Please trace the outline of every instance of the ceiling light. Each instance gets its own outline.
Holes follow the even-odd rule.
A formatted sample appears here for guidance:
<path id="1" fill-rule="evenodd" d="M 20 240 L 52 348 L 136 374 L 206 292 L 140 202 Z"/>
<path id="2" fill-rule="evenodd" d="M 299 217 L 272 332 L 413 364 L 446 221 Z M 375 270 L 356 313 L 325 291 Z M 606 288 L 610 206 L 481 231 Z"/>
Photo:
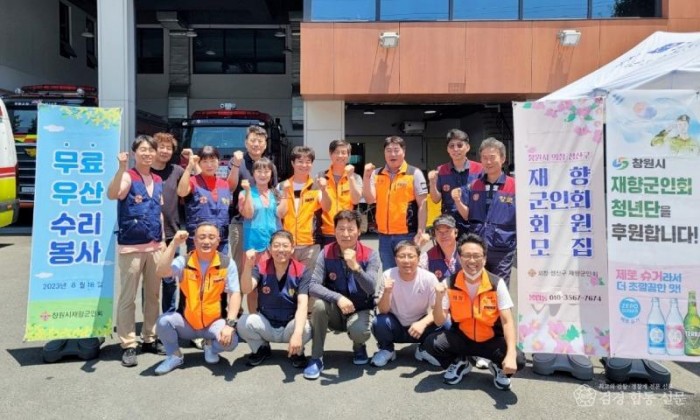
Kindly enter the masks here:
<path id="1" fill-rule="evenodd" d="M 437 111 L 433 109 L 429 109 L 424 111 L 424 114 L 435 114 Z"/>
<path id="2" fill-rule="evenodd" d="M 216 54 L 216 52 L 212 50 L 209 50 L 205 51 L 205 54 L 209 56 L 215 56 Z"/>
<path id="3" fill-rule="evenodd" d="M 84 31 L 81 33 L 81 37 L 88 38 L 94 38 L 95 36 L 93 32 L 92 32 L 86 27 Z"/>
<path id="4" fill-rule="evenodd" d="M 375 115 L 375 112 L 371 109 L 365 109 L 363 112 L 364 115 Z"/>
<path id="5" fill-rule="evenodd" d="M 274 37 L 279 38 L 286 38 L 286 33 L 284 29 L 279 29 L 275 32 Z"/>

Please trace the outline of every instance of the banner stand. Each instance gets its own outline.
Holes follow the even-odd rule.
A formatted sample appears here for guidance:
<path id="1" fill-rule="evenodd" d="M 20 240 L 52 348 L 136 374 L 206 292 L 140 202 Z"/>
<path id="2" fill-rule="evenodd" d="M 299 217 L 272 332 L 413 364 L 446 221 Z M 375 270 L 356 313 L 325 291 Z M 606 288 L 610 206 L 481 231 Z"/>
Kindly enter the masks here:
<path id="1" fill-rule="evenodd" d="M 591 362 L 588 357 L 580 355 L 557 354 L 547 353 L 533 353 L 532 362 L 533 366 L 533 370 L 536 374 L 549 376 L 556 372 L 567 372 L 577 379 L 585 381 L 589 381 L 593 379 L 593 367 Z"/>
<path id="2" fill-rule="evenodd" d="M 671 380 L 671 374 L 669 370 L 657 362 L 651 360 L 643 359 L 609 358 L 602 358 L 600 362 L 604 364 L 606 378 L 612 382 L 617 383 L 626 383 L 634 380 L 643 381 L 653 384 L 658 384 L 664 387 L 669 387 Z"/>
<path id="3" fill-rule="evenodd" d="M 45 363 L 53 363 L 58 361 L 67 356 L 76 356 L 83 360 L 91 360 L 99 357 L 100 347 L 104 342 L 104 338 L 98 338 L 72 339 L 57 340 L 53 340 L 44 345 L 42 352 L 42 356 Z"/>

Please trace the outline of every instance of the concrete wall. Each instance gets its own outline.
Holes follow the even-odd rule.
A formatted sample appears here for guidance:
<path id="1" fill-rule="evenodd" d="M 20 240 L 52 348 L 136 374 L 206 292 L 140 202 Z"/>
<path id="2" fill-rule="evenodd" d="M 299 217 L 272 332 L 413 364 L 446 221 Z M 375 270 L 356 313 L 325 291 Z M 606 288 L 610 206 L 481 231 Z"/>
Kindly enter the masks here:
<path id="1" fill-rule="evenodd" d="M 97 70 L 89 68 L 86 61 L 86 41 L 80 34 L 84 31 L 86 14 L 68 1 L 64 1 L 71 9 L 71 45 L 77 54 L 77 58 L 65 58 L 60 55 L 59 40 L 59 6 L 57 0 L 24 0 L 22 1 L 3 1 L 0 13 L 0 89 L 13 90 L 21 85 L 50 83 L 97 85 Z"/>

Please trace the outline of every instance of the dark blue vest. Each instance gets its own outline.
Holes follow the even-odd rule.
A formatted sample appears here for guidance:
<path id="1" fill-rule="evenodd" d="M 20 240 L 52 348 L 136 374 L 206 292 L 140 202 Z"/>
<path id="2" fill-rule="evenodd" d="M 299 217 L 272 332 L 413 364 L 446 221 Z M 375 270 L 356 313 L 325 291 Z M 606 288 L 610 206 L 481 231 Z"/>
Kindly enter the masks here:
<path id="1" fill-rule="evenodd" d="M 162 180 L 158 175 L 152 174 L 153 182 L 153 195 L 149 195 L 141 175 L 134 168 L 127 171 L 131 179 L 131 187 L 126 197 L 118 202 L 118 244 L 123 245 L 133 245 L 146 244 L 153 241 L 160 242 L 163 238 L 161 220 Z"/>
<path id="2" fill-rule="evenodd" d="M 433 273 L 440 281 L 453 275 L 461 270 L 461 265 L 458 257 L 456 258 L 454 271 L 450 270 L 445 260 L 445 256 L 438 244 L 428 251 L 427 255 L 428 259 L 428 270 Z"/>
<path id="3" fill-rule="evenodd" d="M 257 285 L 258 297 L 258 310 L 270 323 L 274 328 L 283 327 L 294 318 L 297 308 L 297 294 L 302 281 L 305 268 L 299 261 L 291 260 L 287 270 L 287 278 L 282 290 L 280 290 L 272 258 L 265 258 L 258 264 L 258 268 L 260 275 L 260 280 Z"/>
<path id="4" fill-rule="evenodd" d="M 323 280 L 323 285 L 331 290 L 341 294 L 351 300 L 356 310 L 361 310 L 372 309 L 374 306 L 374 293 L 368 294 L 358 285 L 354 277 L 355 273 L 348 268 L 343 258 L 338 244 L 335 242 L 324 247 L 323 254 L 325 261 L 325 277 Z M 367 268 L 371 254 L 374 251 L 358 242 L 356 248 L 356 257 L 357 261 L 364 271 Z"/>
<path id="5" fill-rule="evenodd" d="M 457 228 L 459 232 L 459 236 L 468 232 L 469 223 L 461 217 L 455 206 L 451 193 L 453 189 L 469 185 L 477 179 L 482 170 L 482 164 L 470 160 L 467 168 L 461 172 L 456 171 L 452 163 L 448 163 L 438 166 L 437 171 L 438 173 L 436 186 L 441 195 L 441 213 L 450 215 L 454 217 L 457 224 Z"/>
<path id="6" fill-rule="evenodd" d="M 499 187 L 498 191 L 493 192 L 491 205 L 487 207 L 486 175 L 485 174 L 473 182 L 466 201 L 463 193 L 463 201 L 469 208 L 469 215 L 470 231 L 479 235 L 487 242 L 489 251 L 511 251 L 516 249 L 516 220 L 515 181 L 512 177 L 502 174 L 497 183 Z"/>
<path id="7" fill-rule="evenodd" d="M 193 178 L 194 182 L 194 187 L 190 194 L 185 201 L 185 212 L 186 228 L 192 238 L 194 237 L 194 232 L 197 226 L 203 222 L 207 222 L 214 223 L 219 228 L 221 243 L 228 243 L 229 217 L 229 207 L 232 200 L 232 196 L 230 190 L 226 181 L 217 177 L 215 187 L 217 194 L 217 200 L 214 199 L 202 176 L 199 175 Z"/>

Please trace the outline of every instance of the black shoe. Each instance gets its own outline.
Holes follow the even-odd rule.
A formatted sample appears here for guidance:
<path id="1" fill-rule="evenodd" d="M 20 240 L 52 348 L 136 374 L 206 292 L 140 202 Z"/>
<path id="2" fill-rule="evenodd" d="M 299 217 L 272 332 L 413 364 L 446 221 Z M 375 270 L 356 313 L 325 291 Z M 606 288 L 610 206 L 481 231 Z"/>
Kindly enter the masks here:
<path id="1" fill-rule="evenodd" d="M 307 364 L 307 360 L 306 356 L 302 353 L 303 354 L 296 354 L 292 356 L 291 357 L 291 363 L 294 368 L 305 368 Z"/>
<path id="2" fill-rule="evenodd" d="M 128 348 L 123 351 L 122 358 L 122 366 L 128 367 L 132 367 L 137 366 L 138 362 L 137 357 L 137 353 L 135 348 Z"/>
<path id="3" fill-rule="evenodd" d="M 250 366 L 257 366 L 265 360 L 271 356 L 271 350 L 269 346 L 261 346 L 256 352 L 251 354 L 248 358 L 247 364 Z"/>
<path id="4" fill-rule="evenodd" d="M 161 341 L 157 339 L 157 341 L 149 343 L 142 343 L 141 348 L 142 353 L 151 353 L 161 355 L 165 355 L 165 352 L 164 347 Z"/>

